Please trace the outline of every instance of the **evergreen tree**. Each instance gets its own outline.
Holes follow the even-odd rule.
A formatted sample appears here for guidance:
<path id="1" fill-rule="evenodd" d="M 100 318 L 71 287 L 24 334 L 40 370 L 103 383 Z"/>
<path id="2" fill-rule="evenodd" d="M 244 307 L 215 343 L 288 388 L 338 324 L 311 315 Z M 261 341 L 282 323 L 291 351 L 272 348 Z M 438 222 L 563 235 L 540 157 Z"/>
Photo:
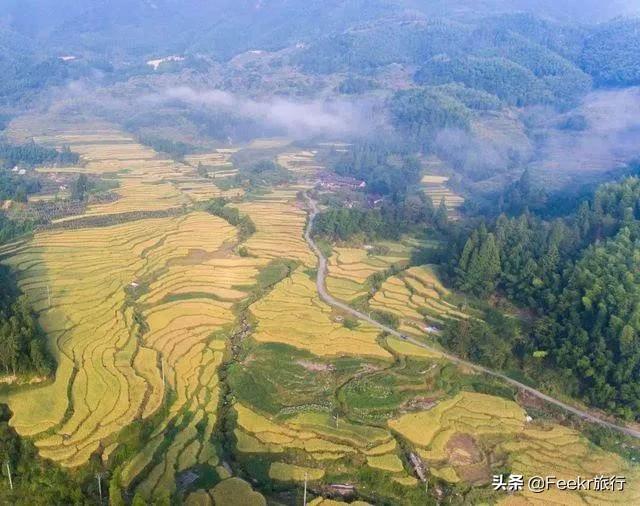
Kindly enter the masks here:
<path id="1" fill-rule="evenodd" d="M 79 201 L 84 201 L 89 185 L 87 176 L 84 174 L 80 174 L 77 178 L 73 186 L 72 191 L 72 199 Z"/>
<path id="2" fill-rule="evenodd" d="M 445 198 L 443 197 L 440 202 L 439 206 L 434 216 L 434 223 L 436 227 L 440 230 L 445 230 L 448 224 L 448 210 L 446 204 Z"/>
<path id="3" fill-rule="evenodd" d="M 581 379 L 581 390 L 592 403 L 626 417 L 638 416 L 640 412 L 640 341 L 637 334 L 640 329 L 640 240 L 634 237 L 629 228 L 624 228 L 616 237 L 608 240 L 603 244 L 590 247 L 576 265 L 561 296 L 554 315 L 559 325 L 552 352 L 559 365 L 566 368 Z"/>
<path id="4" fill-rule="evenodd" d="M 483 224 L 479 229 L 475 231 L 467 241 L 463 250 L 458 266 L 458 284 L 461 289 L 479 296 L 485 296 L 490 294 L 495 290 L 498 277 L 501 273 L 500 252 L 494 234 L 488 232 Z"/>

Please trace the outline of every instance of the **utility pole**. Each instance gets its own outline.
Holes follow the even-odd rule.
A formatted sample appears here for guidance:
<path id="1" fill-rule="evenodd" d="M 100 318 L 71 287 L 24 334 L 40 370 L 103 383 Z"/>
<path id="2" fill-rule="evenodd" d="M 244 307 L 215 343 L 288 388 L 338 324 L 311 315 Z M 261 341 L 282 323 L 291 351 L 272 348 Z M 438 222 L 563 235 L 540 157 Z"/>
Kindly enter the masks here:
<path id="1" fill-rule="evenodd" d="M 163 390 L 162 395 L 162 403 L 164 407 L 166 396 L 166 388 L 165 379 L 164 360 L 162 354 L 160 354 L 160 358 L 161 374 Z"/>
<path id="2" fill-rule="evenodd" d="M 307 506 L 307 486 L 308 474 L 309 473 L 305 472 L 304 492 L 303 499 L 303 506 Z"/>
<path id="3" fill-rule="evenodd" d="M 98 472 L 97 474 L 96 472 L 96 477 L 98 484 L 99 497 L 100 499 L 100 504 L 102 504 L 102 493 L 101 482 L 102 474 Z"/>
<path id="4" fill-rule="evenodd" d="M 51 300 L 50 289 L 49 284 L 47 284 L 47 289 L 48 303 L 48 307 L 50 310 L 51 306 Z"/>
<path id="5" fill-rule="evenodd" d="M 8 477 L 10 488 L 12 491 L 13 489 L 12 477 L 11 473 L 10 464 L 8 460 L 7 460 L 5 464 L 6 466 Z"/>

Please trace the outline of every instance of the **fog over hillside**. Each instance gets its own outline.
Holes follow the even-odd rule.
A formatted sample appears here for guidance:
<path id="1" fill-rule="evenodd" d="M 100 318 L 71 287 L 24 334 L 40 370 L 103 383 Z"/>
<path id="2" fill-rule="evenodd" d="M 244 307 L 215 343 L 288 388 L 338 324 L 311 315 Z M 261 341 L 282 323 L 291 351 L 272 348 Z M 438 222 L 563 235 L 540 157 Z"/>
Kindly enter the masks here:
<path id="1" fill-rule="evenodd" d="M 0 43 L 6 51 L 0 62 L 6 82 L 6 107 L 24 104 L 46 108 L 52 99 L 56 108 L 81 105 L 122 123 L 136 133 L 166 132 L 175 123 L 183 126 L 173 134 L 194 143 L 206 139 L 246 139 L 256 135 L 287 135 L 293 138 L 402 139 L 414 147 L 437 151 L 454 167 L 485 188 L 504 183 L 528 165 L 548 182 L 576 172 L 605 173 L 636 157 L 637 124 L 613 119 L 634 109 L 635 94 L 608 90 L 640 85 L 640 21 L 632 17 L 638 2 L 461 0 L 428 2 L 416 0 L 284 1 L 117 0 L 112 2 L 31 0 L 3 2 L 0 8 Z"/>

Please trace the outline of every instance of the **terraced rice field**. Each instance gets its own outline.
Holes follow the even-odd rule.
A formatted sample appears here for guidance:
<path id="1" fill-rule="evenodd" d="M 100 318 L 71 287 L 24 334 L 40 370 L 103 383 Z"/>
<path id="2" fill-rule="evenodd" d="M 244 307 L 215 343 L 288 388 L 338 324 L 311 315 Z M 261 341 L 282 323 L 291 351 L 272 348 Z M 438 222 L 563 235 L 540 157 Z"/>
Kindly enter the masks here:
<path id="1" fill-rule="evenodd" d="M 184 158 L 185 163 L 196 167 L 200 164 L 210 167 L 225 166 L 230 164 L 231 152 L 227 151 L 217 151 L 217 150 L 210 153 L 194 154 L 186 155 Z"/>
<path id="2" fill-rule="evenodd" d="M 367 294 L 367 280 L 371 275 L 385 270 L 394 265 L 406 265 L 409 258 L 409 251 L 403 249 L 390 252 L 384 255 L 376 255 L 372 254 L 364 248 L 349 248 L 335 247 L 329 260 L 328 265 L 327 288 L 331 294 L 345 301 L 350 301 Z"/>
<path id="3" fill-rule="evenodd" d="M 65 132 L 54 132 L 34 136 L 34 140 L 39 143 L 55 147 L 68 146 L 75 152 L 80 153 L 82 164 L 86 172 L 100 174 L 112 172 L 118 172 L 124 169 L 134 170 L 140 167 L 144 167 L 149 160 L 160 159 L 155 151 L 138 143 L 129 136 L 120 132 L 115 128 L 107 124 L 97 123 L 92 123 L 85 125 L 75 125 Z"/>
<path id="4" fill-rule="evenodd" d="M 430 157 L 424 161 L 426 174 L 422 179 L 422 187 L 426 195 L 430 197 L 435 206 L 439 206 L 443 198 L 451 219 L 456 219 L 458 216 L 457 210 L 464 202 L 464 198 L 451 190 L 447 185 L 449 181 L 449 177 L 438 174 L 446 173 L 447 169 L 444 163 L 438 157 Z"/>
<path id="5" fill-rule="evenodd" d="M 449 179 L 448 177 L 425 175 L 422 180 L 422 183 L 425 194 L 430 197 L 435 206 L 439 206 L 443 199 L 451 217 L 457 217 L 456 211 L 464 202 L 464 198 L 450 190 L 446 185 Z"/>
<path id="6" fill-rule="evenodd" d="M 275 481 L 294 482 L 303 482 L 307 479 L 313 481 L 321 479 L 325 473 L 323 469 L 299 466 L 285 463 L 276 462 L 271 465 L 269 472 L 269 477 Z"/>
<path id="7" fill-rule="evenodd" d="M 312 177 L 325 167 L 316 160 L 317 152 L 313 150 L 309 151 L 295 151 L 283 153 L 277 156 L 276 162 L 295 174 L 305 177 Z"/>
<path id="8" fill-rule="evenodd" d="M 98 429 L 107 434 L 115 432 L 141 409 L 145 395 L 144 378 L 137 376 L 133 368 L 125 366 L 120 374 L 116 364 L 133 360 L 136 347 L 132 309 L 125 305 L 125 287 L 137 277 L 144 267 L 143 248 L 162 240 L 158 219 L 102 229 L 39 234 L 31 244 L 18 251 L 6 262 L 18 271 L 20 286 L 33 302 L 35 309 L 41 312 L 40 321 L 50 337 L 60 365 L 54 384 L 8 399 L 15 412 L 11 422 L 20 433 L 31 435 L 56 428 L 56 436 L 45 439 L 40 445 L 44 452 L 72 466 L 78 459 L 72 459 L 77 453 L 78 444 L 93 443 L 89 452 L 95 450 L 101 438 L 92 436 Z M 69 383 L 73 384 L 74 415 L 63 424 L 63 418 L 69 402 L 66 393 Z M 103 420 L 119 403 L 124 410 L 115 409 L 118 422 L 107 430 Z M 80 368 L 75 381 L 71 382 L 71 374 L 74 366 Z M 91 427 L 91 414 L 96 418 Z"/>
<path id="9" fill-rule="evenodd" d="M 123 177 L 120 181 L 120 186 L 116 191 L 120 197 L 113 202 L 91 205 L 87 210 L 86 215 L 91 216 L 124 213 L 139 211 L 154 211 L 175 208 L 188 203 L 188 198 L 170 184 L 159 181 Z"/>
<path id="10" fill-rule="evenodd" d="M 309 249 L 303 237 L 307 217 L 306 212 L 290 200 L 290 193 L 279 196 L 273 193 L 265 195 L 266 201 L 245 202 L 236 206 L 240 212 L 249 216 L 255 224 L 257 231 L 244 244 L 250 254 L 261 258 L 276 259 L 288 258 L 299 261 L 308 267 L 315 266 L 316 258 Z"/>
<path id="11" fill-rule="evenodd" d="M 487 483 L 492 473 L 492 465 L 503 465 L 512 473 L 526 476 L 555 475 L 559 478 L 591 477 L 597 475 L 626 475 L 628 485 L 623 492 L 612 493 L 606 496 L 606 504 L 636 504 L 640 498 L 639 472 L 617 456 L 594 447 L 583 436 L 571 429 L 553 424 L 527 422 L 525 411 L 515 402 L 479 393 L 463 392 L 443 401 L 430 410 L 406 414 L 389 421 L 389 427 L 406 439 L 414 446 L 433 474 L 449 482 Z M 505 497 L 503 503 L 509 504 L 602 504 L 602 493 L 585 491 L 577 492 L 562 492 L 556 490 L 537 494 L 526 491 L 518 493 L 516 497 Z M 504 455 L 504 462 L 492 462 L 490 455 Z"/>
<path id="12" fill-rule="evenodd" d="M 231 156 L 235 150 L 221 150 L 223 149 L 208 153 L 187 155 L 184 159 L 185 163 L 196 169 L 201 164 L 206 167 L 210 178 L 215 182 L 215 180 L 227 178 L 238 174 L 238 170 L 233 165 L 231 161 Z M 237 193 L 238 189 L 233 191 Z"/>
<path id="13" fill-rule="evenodd" d="M 144 337 L 145 341 L 158 350 L 166 360 L 165 375 L 175 394 L 168 421 L 180 428 L 171 445 L 160 455 L 155 454 L 154 465 L 137 489 L 146 496 L 174 490 L 176 474 L 197 464 L 217 465 L 219 461 L 211 441 L 215 424 L 219 397 L 217 369 L 221 362 L 226 343 L 223 336 L 212 338 L 212 333 L 230 327 L 236 319 L 231 307 L 246 297 L 247 293 L 234 287 L 251 285 L 265 261 L 257 259 L 218 254 L 236 232 L 228 226 L 226 235 L 222 226 L 217 228 L 219 235 L 213 257 L 186 255 L 165 267 L 161 278 L 149 284 L 149 291 L 138 300 L 149 328 Z M 166 244 L 167 251 L 194 251 L 188 241 L 180 244 Z M 160 431 L 156 437 L 160 442 L 165 437 Z M 130 473 L 127 477 L 129 484 L 136 474 Z M 193 241 L 199 242 L 201 238 L 194 236 Z"/>
<path id="14" fill-rule="evenodd" d="M 626 504 L 640 503 L 638 471 L 620 458 L 589 444 L 578 432 L 550 423 L 527 422 L 526 412 L 511 400 L 472 392 L 451 393 L 434 378 L 443 367 L 442 355 L 380 333 L 365 322 L 349 329 L 319 297 L 310 270 L 317 264 L 303 237 L 307 214 L 296 202 L 296 193 L 310 186 L 305 182 L 258 195 L 236 206 L 256 224 L 257 232 L 244 242 L 249 256 L 236 255 L 238 231 L 220 218 L 186 209 L 180 217 L 145 219 L 99 228 L 38 232 L 32 240 L 2 248 L 0 260 L 14 269 L 21 287 L 33 303 L 59 365 L 54 382 L 11 392 L 0 399 L 12 409 L 11 426 L 33 439 L 41 455 L 70 468 L 81 466 L 98 453 L 106 464 L 117 451 L 117 434 L 135 420 L 152 419 L 155 427 L 145 447 L 121 466 L 119 479 L 129 493 L 140 493 L 151 504 L 159 494 L 178 492 L 178 475 L 187 470 L 208 468 L 221 481 L 208 490 L 191 491 L 183 501 L 189 505 L 266 504 L 266 500 L 246 482 L 231 476 L 213 441 L 219 414 L 229 409 L 234 457 L 259 460 L 262 474 L 281 487 L 300 487 L 306 476 L 312 486 L 329 484 L 336 477 L 357 481 L 360 468 L 374 474 L 376 482 L 389 481 L 396 499 L 404 493 L 424 494 L 406 459 L 405 443 L 425 461 L 434 477 L 464 486 L 485 484 L 496 469 L 527 475 L 553 473 L 563 477 L 626 474 L 628 490 L 606 500 Z M 86 214 L 110 216 L 131 211 L 170 209 L 226 194 L 194 172 L 199 162 L 228 172 L 231 149 L 188 157 L 185 164 L 165 159 L 105 123 L 61 131 L 42 127 L 39 139 L 54 146 L 65 144 L 82 154 L 84 166 L 53 171 L 118 172 L 120 200 L 91 206 Z M 385 281 L 370 302 L 371 308 L 398 315 L 403 332 L 421 335 L 449 319 L 469 317 L 450 302 L 451 296 L 429 266 L 413 267 Z M 328 290 L 335 296 L 350 301 L 368 292 L 368 276 L 406 262 L 413 244 L 378 243 L 375 250 L 336 247 L 329 267 Z M 238 307 L 270 261 L 292 258 L 300 265 L 248 307 L 251 332 L 239 345 L 244 354 L 226 376 L 231 395 L 221 404 L 220 365 L 232 353 L 227 338 L 238 323 Z M 601 503 L 601 495 L 546 494 L 505 496 L 507 504 L 550 503 Z M 316 173 L 314 152 L 290 152 L 277 160 L 304 179 Z M 446 180 L 431 176 L 424 184 L 444 187 Z M 329 506 L 339 502 L 319 497 L 309 504 Z M 21 133 L 19 121 L 13 134 Z"/>
<path id="15" fill-rule="evenodd" d="M 279 148 L 283 148 L 291 144 L 292 140 L 288 138 L 284 137 L 265 137 L 263 138 L 257 138 L 251 141 L 246 147 L 250 149 L 261 150 L 267 150 Z"/>
<path id="16" fill-rule="evenodd" d="M 193 178 L 185 177 L 180 180 L 174 182 L 175 187 L 182 193 L 186 195 L 192 202 L 203 202 L 218 197 L 223 197 L 231 199 L 242 197 L 244 191 L 241 189 L 220 190 L 211 179 Z"/>
<path id="17" fill-rule="evenodd" d="M 272 463 L 269 472 L 272 478 L 279 481 L 304 481 L 305 472 L 311 481 L 321 479 L 324 475 L 325 470 L 330 463 L 345 457 L 356 458 L 373 468 L 381 469 L 401 478 L 409 478 L 397 453 L 398 449 L 396 442 L 388 430 L 356 424 L 346 421 L 337 422 L 330 414 L 319 412 L 304 412 L 279 422 L 268 419 L 238 402 L 234 407 L 238 417 L 238 427 L 235 432 L 238 451 L 248 454 L 263 453 L 273 454 L 280 459 L 285 459 L 288 451 L 302 450 L 307 458 L 307 464 L 301 466 L 278 460 Z"/>
<path id="18" fill-rule="evenodd" d="M 192 156 L 186 164 L 176 162 L 161 156 L 151 149 L 138 143 L 133 139 L 107 124 L 92 123 L 80 127 L 76 125 L 65 132 L 53 132 L 35 136 L 38 142 L 56 147 L 67 146 L 81 155 L 81 166 L 67 169 L 54 168 L 45 170 L 56 172 L 84 172 L 98 174 L 117 173 L 120 185 L 116 192 L 119 198 L 112 202 L 102 203 L 89 206 L 85 215 L 94 216 L 143 211 L 155 211 L 179 208 L 192 202 L 197 202 L 220 196 L 236 197 L 242 194 L 240 190 L 221 191 L 212 180 L 198 177 L 196 173 L 197 161 L 209 163 L 228 162 L 230 153 L 216 153 Z M 77 217 L 69 217 L 59 221 L 69 221 Z"/>
<path id="19" fill-rule="evenodd" d="M 254 338 L 260 342 L 275 342 L 284 343 L 323 356 L 331 356 L 348 354 L 377 357 L 389 357 L 389 353 L 377 343 L 378 331 L 375 327 L 363 324 L 352 331 L 332 318 L 332 309 L 321 301 L 317 293 L 314 281 L 298 270 L 290 277 L 280 282 L 273 291 L 249 307 L 252 313 L 259 320 Z"/>
<path id="20" fill-rule="evenodd" d="M 145 470 L 145 477 L 136 487 L 136 491 L 147 497 L 175 491 L 177 474 L 198 464 L 206 464 L 212 467 L 218 465 L 219 460 L 211 439 L 217 419 L 216 415 L 219 399 L 217 369 L 221 362 L 225 343 L 221 339 L 208 342 L 202 340 L 195 345 L 193 351 L 183 352 L 183 358 L 176 359 L 174 367 L 175 377 L 174 382 L 178 398 L 177 404 L 172 404 L 169 417 L 160 427 L 170 421 L 177 429 L 170 443 L 160 451 L 156 450 L 167 439 L 163 431 L 157 431 L 149 444 L 152 451 L 139 453 L 123 470 L 121 478 L 125 486 L 130 486 L 133 480 Z"/>
<path id="21" fill-rule="evenodd" d="M 249 203 L 275 204 L 288 205 L 293 206 L 297 209 L 302 209 L 297 201 L 297 194 L 313 187 L 307 183 L 301 183 L 299 184 L 290 184 L 285 187 L 276 187 L 260 193 L 251 195 Z M 297 229 L 291 232 L 296 233 Z"/>
<path id="22" fill-rule="evenodd" d="M 446 300 L 449 292 L 440 282 L 431 267 L 427 266 L 413 267 L 401 273 L 386 280 L 380 289 L 370 301 L 370 306 L 374 309 L 390 312 L 401 319 L 401 330 L 414 334 L 420 335 L 434 331 L 429 327 L 442 325 L 447 319 L 454 319 L 467 318 L 468 316 Z"/>
<path id="23" fill-rule="evenodd" d="M 7 401 L 18 406 L 12 422 L 20 432 L 33 435 L 42 454 L 72 468 L 86 462 L 91 454 L 105 448 L 111 453 L 117 432 L 137 418 L 147 418 L 158 412 L 171 390 L 172 400 L 166 417 L 160 421 L 147 446 L 124 465 L 120 478 L 125 487 L 148 498 L 175 490 L 177 474 L 200 463 L 219 467 L 220 461 L 211 442 L 219 400 L 218 369 L 225 348 L 224 335 L 235 323 L 234 305 L 247 297 L 243 287 L 253 285 L 260 270 L 272 259 L 291 258 L 311 268 L 316 260 L 302 237 L 307 214 L 296 205 L 296 193 L 309 186 L 292 186 L 267 193 L 238 206 L 257 225 L 257 232 L 245 242 L 251 256 L 243 258 L 233 255 L 237 231 L 222 220 L 203 213 L 191 213 L 182 217 L 141 221 L 110 227 L 38 234 L 34 242 L 11 254 L 8 261 L 17 269 L 26 291 L 33 297 L 46 330 L 55 339 L 60 366 L 54 385 L 30 391 Z M 377 343 L 378 330 L 364 326 L 351 331 L 335 321 L 331 309 L 319 300 L 312 280 L 301 269 L 250 308 L 256 319 L 255 341 L 289 343 L 327 356 L 364 355 L 388 359 L 391 355 Z M 130 169 L 120 174 L 119 201 L 90 208 L 87 215 L 114 214 L 131 210 L 162 208 L 196 200 L 203 184 L 187 167 L 142 154 L 126 163 Z M 347 442 L 361 449 L 362 460 L 380 466 L 394 457 L 370 454 L 364 437 L 351 434 L 346 424 L 332 435 L 329 418 L 314 421 L 314 436 L 300 444 L 275 438 L 283 449 L 308 449 L 321 463 L 355 451 Z M 238 426 L 238 444 L 246 449 L 275 450 L 275 441 Z M 295 480 L 299 469 L 285 460 L 271 470 L 275 479 Z M 309 413 L 291 421 L 288 430 L 303 435 L 309 424 Z M 107 163 L 106 158 L 95 155 L 89 163 Z M 81 265 L 76 277 L 67 275 L 75 264 Z M 305 319 L 318 324 L 298 331 Z M 65 137 L 65 142 L 83 142 L 80 137 Z M 388 452 L 396 451 L 386 432 Z M 109 150 L 87 151 L 111 157 Z M 118 156 L 108 162 L 118 167 Z M 94 146 L 94 140 L 88 137 L 86 146 Z M 173 427 L 169 440 L 165 429 Z M 112 354 L 113 365 L 104 359 Z M 33 414 L 33 405 L 42 408 Z"/>
<path id="24" fill-rule="evenodd" d="M 353 506 L 372 506 L 368 503 L 363 501 L 355 501 L 348 503 L 341 501 L 334 500 L 321 497 L 318 497 L 308 502 L 308 506 L 339 506 L 345 504 L 350 504 Z"/>
<path id="25" fill-rule="evenodd" d="M 199 490 L 190 494 L 185 502 L 185 506 L 212 506 L 216 505 L 235 506 L 266 506 L 266 499 L 260 494 L 252 490 L 251 486 L 246 482 L 238 478 L 230 478 L 221 482 L 208 492 L 204 490 Z"/>
<path id="26" fill-rule="evenodd" d="M 40 313 L 40 322 L 51 339 L 52 348 L 60 365 L 53 385 L 13 394 L 7 400 L 14 414 L 11 423 L 21 434 L 34 436 L 41 454 L 71 468 L 85 463 L 89 456 L 135 418 L 149 416 L 158 410 L 164 396 L 159 363 L 163 361 L 167 384 L 176 392 L 177 399 L 172 406 L 173 413 L 186 406 L 192 411 L 215 408 L 217 401 L 209 399 L 215 390 L 215 369 L 225 343 L 209 343 L 211 334 L 234 321 L 231 305 L 247 294 L 231 288 L 236 284 L 251 284 L 261 263 L 254 259 L 214 258 L 235 235 L 235 229 L 222 220 L 204 213 L 193 213 L 180 218 L 145 220 L 110 227 L 38 234 L 32 242 L 15 250 L 5 262 L 17 271 L 20 285 Z M 144 279 L 153 280 L 139 303 L 149 327 L 141 341 L 132 303 L 127 299 L 127 289 Z M 200 388 L 207 386 L 208 393 L 196 399 Z M 208 255 L 212 257 L 201 263 L 197 259 Z"/>
<path id="27" fill-rule="evenodd" d="M 440 353 L 428 350 L 424 348 L 408 342 L 390 336 L 386 341 L 389 348 L 394 352 L 400 355 L 415 357 L 436 359 L 443 357 Z"/>

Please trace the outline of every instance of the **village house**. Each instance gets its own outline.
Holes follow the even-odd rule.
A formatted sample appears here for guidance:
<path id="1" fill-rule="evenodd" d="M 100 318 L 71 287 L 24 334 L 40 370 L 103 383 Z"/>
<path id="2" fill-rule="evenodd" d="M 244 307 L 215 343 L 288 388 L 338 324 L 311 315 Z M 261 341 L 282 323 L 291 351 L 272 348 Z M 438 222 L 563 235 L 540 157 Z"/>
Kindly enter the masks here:
<path id="1" fill-rule="evenodd" d="M 320 176 L 319 186 L 324 189 L 331 190 L 341 190 L 339 189 L 355 190 L 364 189 L 366 186 L 366 182 L 354 178 L 348 177 L 338 176 L 334 174 L 324 172 Z"/>

